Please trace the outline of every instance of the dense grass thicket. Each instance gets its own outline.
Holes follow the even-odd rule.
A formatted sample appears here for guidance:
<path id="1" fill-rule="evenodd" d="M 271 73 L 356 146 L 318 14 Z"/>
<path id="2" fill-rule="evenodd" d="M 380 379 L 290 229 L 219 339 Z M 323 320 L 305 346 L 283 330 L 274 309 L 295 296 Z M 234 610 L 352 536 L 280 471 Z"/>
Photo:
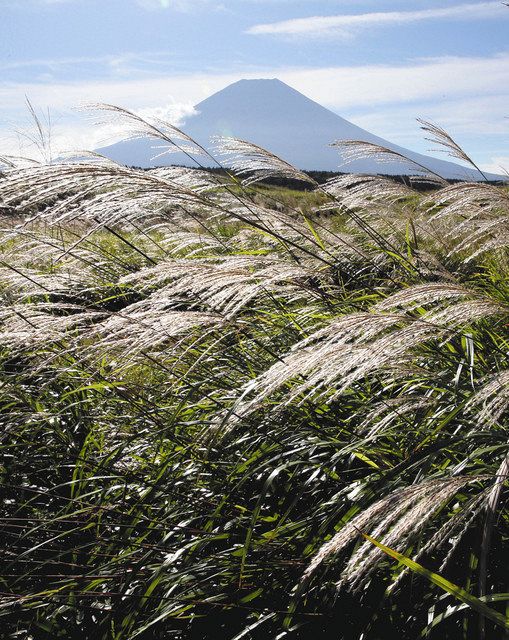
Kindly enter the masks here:
<path id="1" fill-rule="evenodd" d="M 1 557 L 0 624 L 2 638 L 44 640 L 53 638 L 231 640 L 334 638 L 362 640 L 503 638 L 506 633 L 509 444 L 507 407 L 509 403 L 509 193 L 505 187 L 478 182 L 451 185 L 416 165 L 416 181 L 430 184 L 425 194 L 390 178 L 344 175 L 320 185 L 274 156 L 246 142 L 223 139 L 219 152 L 233 170 L 220 174 L 177 167 L 145 171 L 123 167 L 93 155 L 71 162 L 43 166 L 5 158 L 0 184 L 2 220 L 0 274 Z M 137 135 L 151 135 L 169 146 L 177 141 L 194 154 L 202 151 L 181 132 L 161 123 L 149 125 L 130 113 L 114 110 Z M 303 181 L 309 191 L 299 193 L 254 184 L 271 177 Z M 454 156 L 469 160 L 440 129 L 430 131 Z M 395 155 L 376 146 L 345 144 L 355 154 Z"/>

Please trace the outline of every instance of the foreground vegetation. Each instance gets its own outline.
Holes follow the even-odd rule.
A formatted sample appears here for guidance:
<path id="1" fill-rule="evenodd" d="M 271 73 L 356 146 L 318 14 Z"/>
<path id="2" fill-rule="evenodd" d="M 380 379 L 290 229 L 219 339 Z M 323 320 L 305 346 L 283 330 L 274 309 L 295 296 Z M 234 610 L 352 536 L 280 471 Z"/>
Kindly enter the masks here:
<path id="1" fill-rule="evenodd" d="M 146 172 L 122 167 L 95 156 L 66 164 L 29 166 L 6 158 L 0 185 L 0 206 L 4 212 L 0 269 L 1 309 L 1 585 L 0 622 L 4 638 L 283 639 L 502 638 L 506 632 L 508 512 L 507 508 L 509 368 L 508 190 L 479 182 L 450 185 L 415 166 L 420 181 L 430 182 L 425 195 L 388 178 L 340 176 L 320 185 L 272 155 L 242 141 L 223 140 L 221 150 L 234 170 L 224 175 L 173 167 Z M 149 134 L 169 144 L 194 144 L 168 125 L 151 125 L 116 109 L 135 135 Z M 305 182 L 308 194 L 252 186 L 270 175 Z M 431 131 L 456 156 L 469 160 L 442 131 Z M 361 152 L 383 158 L 389 151 L 360 144 Z"/>

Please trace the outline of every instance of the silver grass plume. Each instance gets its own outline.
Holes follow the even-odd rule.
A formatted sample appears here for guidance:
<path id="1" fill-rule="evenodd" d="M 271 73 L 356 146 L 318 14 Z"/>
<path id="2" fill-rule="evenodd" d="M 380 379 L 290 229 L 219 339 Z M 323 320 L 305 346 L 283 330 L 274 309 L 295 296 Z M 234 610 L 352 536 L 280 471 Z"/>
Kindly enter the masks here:
<path id="1" fill-rule="evenodd" d="M 439 570 L 439 574 L 445 570 L 464 535 L 468 532 L 470 527 L 473 523 L 480 515 L 486 503 L 486 499 L 489 494 L 489 488 L 484 490 L 478 495 L 468 500 L 458 508 L 452 516 L 421 546 L 413 557 L 414 561 L 419 562 L 422 557 L 434 551 L 441 549 L 445 552 L 445 547 L 448 547 L 447 551 L 443 557 Z M 406 577 L 410 576 L 411 572 L 408 568 L 404 568 L 389 588 L 390 593 L 395 591 Z"/>
<path id="2" fill-rule="evenodd" d="M 0 155 L 0 173 L 4 173 L 8 170 L 13 169 L 28 167 L 41 164 L 41 162 L 35 159 L 27 157 L 22 156 L 4 155 Z"/>
<path id="3" fill-rule="evenodd" d="M 152 174 L 162 178 L 171 183 L 183 186 L 185 188 L 198 193 L 205 193 L 214 190 L 225 188 L 232 183 L 228 179 L 223 177 L 220 179 L 215 174 L 195 168 L 179 167 L 173 166 L 171 167 L 160 167 L 147 170 Z"/>
<path id="4" fill-rule="evenodd" d="M 170 255 L 176 257 L 184 256 L 187 258 L 209 256 L 225 252 L 225 243 L 219 239 L 211 235 L 197 231 L 176 230 L 171 233 L 165 233 L 164 237 L 160 240 L 160 244 L 168 251 Z"/>
<path id="5" fill-rule="evenodd" d="M 414 348 L 431 340 L 443 339 L 452 334 L 457 327 L 494 315 L 507 313 L 506 307 L 500 303 L 473 294 L 472 299 L 432 310 L 416 318 L 406 314 L 360 313 L 344 316 L 295 345 L 282 359 L 244 388 L 241 398 L 235 406 L 235 416 L 247 416 L 262 405 L 263 400 L 292 380 L 296 381 L 281 401 L 279 406 L 286 406 L 301 397 L 301 402 L 311 396 L 319 398 L 326 393 L 331 400 L 339 397 L 357 381 L 378 371 L 389 370 L 396 372 L 402 363 L 410 357 Z M 444 293 L 452 293 L 447 283 L 444 287 Z M 245 400 L 248 395 L 253 396 L 251 400 Z M 426 300 L 431 295 L 426 291 Z"/>
<path id="6" fill-rule="evenodd" d="M 68 304 L 34 303 L 9 306 L 4 307 L 0 312 L 0 344 L 10 349 L 26 350 L 38 347 L 45 347 L 65 340 L 70 337 L 81 337 L 85 329 L 100 321 L 106 314 L 100 311 L 91 311 L 80 306 Z"/>
<path id="7" fill-rule="evenodd" d="M 509 206 L 509 196 L 504 190 L 489 184 L 465 182 L 448 186 L 434 193 L 425 199 L 422 206 L 431 220 L 440 220 L 447 217 L 455 217 L 460 224 L 467 225 L 477 218 L 492 214 L 496 215 L 507 210 Z"/>
<path id="8" fill-rule="evenodd" d="M 446 327 L 453 328 L 491 316 L 507 313 L 507 307 L 502 303 L 476 291 L 454 283 L 443 282 L 439 283 L 430 283 L 410 287 L 390 296 L 372 308 L 378 312 L 400 308 L 410 311 L 433 304 L 434 308 L 419 316 L 419 320 L 437 327 L 437 338 Z M 452 300 L 456 304 L 448 304 Z"/>
<path id="9" fill-rule="evenodd" d="M 229 193 L 223 193 L 213 217 L 227 223 L 235 224 L 239 222 L 252 226 L 259 236 L 272 236 L 268 239 L 261 238 L 275 248 L 284 247 L 300 260 L 305 256 L 316 258 L 317 264 L 322 263 L 321 267 L 325 263 L 330 266 L 334 266 L 334 255 L 331 249 L 323 242 L 318 241 L 306 223 L 289 214 L 259 205 L 253 202 L 241 199 Z M 324 238 L 327 242 L 332 237 L 338 238 L 339 236 L 326 233 Z"/>
<path id="10" fill-rule="evenodd" d="M 35 296 L 41 296 L 65 294 L 71 295 L 79 292 L 80 296 L 94 289 L 99 283 L 97 277 L 93 274 L 89 274 L 73 265 L 72 270 L 67 264 L 52 273 L 47 273 L 25 267 L 21 271 L 18 267 L 14 270 L 8 266 L 1 266 L 5 263 L 0 257 L 0 284 L 4 292 L 20 301 Z"/>
<path id="11" fill-rule="evenodd" d="M 467 242 L 461 247 L 461 251 L 467 248 L 471 253 L 464 259 L 465 263 L 471 262 L 486 252 L 494 252 L 505 249 L 509 246 L 509 229 L 501 228 L 498 233 L 490 233 L 489 237 L 483 237 L 482 240 L 476 238 L 474 242 Z M 495 225 L 490 225 L 490 232 L 494 231 Z M 472 244 L 475 244 L 475 250 L 473 250 Z M 486 231 L 483 228 L 481 232 Z"/>
<path id="12" fill-rule="evenodd" d="M 319 261 L 332 265 L 334 259 L 310 231 L 307 225 L 280 212 L 259 206 L 230 192 L 193 190 L 188 183 L 183 184 L 180 175 L 174 180 L 174 174 L 151 172 L 132 169 L 111 163 L 75 163 L 28 170 L 20 170 L 0 182 L 0 198 L 22 212 L 29 208 L 38 209 L 28 221 L 39 221 L 53 225 L 86 223 L 98 230 L 105 226 L 133 224 L 144 227 L 156 225 L 162 217 L 173 219 L 180 213 L 196 220 L 212 220 L 222 216 L 225 221 L 241 222 L 254 227 L 278 240 L 281 246 L 292 247 L 300 255 L 304 254 L 316 257 Z M 48 199 L 55 201 L 48 205 Z"/>
<path id="13" fill-rule="evenodd" d="M 488 178 L 471 158 L 460 146 L 444 129 L 437 125 L 421 119 L 417 119 L 422 129 L 430 135 L 426 139 L 443 147 L 437 151 L 443 151 L 452 157 L 466 162 L 477 170 L 484 180 L 488 181 Z"/>
<path id="14" fill-rule="evenodd" d="M 427 410 L 437 405 L 438 401 L 436 398 L 421 395 L 413 396 L 402 395 L 402 396 L 386 400 L 374 406 L 364 418 L 360 424 L 358 430 L 359 433 L 364 434 L 368 437 L 385 433 L 394 425 L 401 430 L 401 418 L 406 417 L 411 418 L 419 413 L 423 410 Z"/>
<path id="15" fill-rule="evenodd" d="M 315 181 L 309 176 L 292 165 L 271 152 L 253 143 L 231 137 L 214 137 L 216 152 L 224 158 L 229 167 L 240 176 L 247 176 L 241 181 L 245 186 L 272 177 L 282 177 L 316 185 Z"/>
<path id="16" fill-rule="evenodd" d="M 93 340 L 93 345 L 90 349 L 91 353 L 112 353 L 124 359 L 124 365 L 143 352 L 155 353 L 168 343 L 173 344 L 176 338 L 184 337 L 199 328 L 202 332 L 205 327 L 217 326 L 224 322 L 223 318 L 217 314 L 192 311 L 185 311 L 175 310 L 171 308 L 174 303 L 173 299 L 166 299 L 162 294 L 128 306 L 120 312 L 115 313 L 102 322 L 97 324 L 89 335 Z"/>
<path id="17" fill-rule="evenodd" d="M 423 206 L 430 221 L 437 223 L 443 223 L 438 228 L 444 236 L 454 241 L 454 247 L 450 250 L 449 255 L 461 252 L 466 252 L 465 262 L 469 262 L 482 253 L 504 247 L 508 245 L 509 229 L 505 221 L 504 215 L 509 209 L 509 198 L 504 189 L 483 183 L 465 183 L 457 185 L 453 185 L 438 192 L 424 201 Z"/>
<path id="18" fill-rule="evenodd" d="M 321 565 L 328 560 L 344 551 L 361 533 L 365 532 L 385 545 L 403 552 L 414 537 L 424 529 L 435 513 L 461 489 L 468 484 L 486 479 L 486 476 L 454 477 L 441 480 L 434 480 L 413 485 L 398 490 L 371 505 L 344 525 L 330 540 L 322 546 L 312 559 L 302 578 L 303 583 L 307 583 Z M 342 569 L 338 583 L 338 588 L 344 588 L 355 591 L 363 586 L 385 556 L 382 551 L 367 541 L 358 546 Z"/>
<path id="19" fill-rule="evenodd" d="M 61 286 L 65 288 L 64 279 L 67 279 L 69 291 L 78 283 L 86 290 L 91 287 L 98 286 L 104 281 L 116 281 L 120 275 L 124 275 L 126 268 L 125 264 L 91 241 L 84 232 L 82 224 L 76 230 L 67 224 L 64 235 L 59 227 L 50 227 L 46 230 L 27 225 L 17 225 L 13 227 L 1 229 L 3 253 L 1 259 L 5 284 L 14 292 L 9 284 L 19 287 L 19 292 L 47 290 L 51 286 L 43 282 L 50 276 L 58 278 Z"/>
<path id="20" fill-rule="evenodd" d="M 54 166 L 43 166 L 9 173 L 0 183 L 0 198 L 8 205 L 15 205 L 21 212 L 30 206 L 43 209 L 31 217 L 33 221 L 40 220 L 54 224 L 73 223 L 80 220 L 110 225 L 131 220 L 154 218 L 163 210 L 171 206 L 202 210 L 215 205 L 213 201 L 204 197 L 177 181 L 173 181 L 156 173 L 127 168 L 111 163 L 71 163 Z M 48 199 L 56 199 L 55 205 L 47 206 Z"/>
<path id="21" fill-rule="evenodd" d="M 159 287 L 156 296 L 163 296 L 168 299 L 190 299 L 196 301 L 195 304 L 202 305 L 229 318 L 233 317 L 256 297 L 265 292 L 272 291 L 279 294 L 287 287 L 292 290 L 299 288 L 305 289 L 305 282 L 316 275 L 315 271 L 293 263 L 272 257 L 254 256 L 225 256 L 221 258 L 185 260 L 165 260 L 153 267 L 148 267 L 121 279 L 119 283 L 135 286 L 141 291 L 146 291 L 155 286 Z"/>
<path id="22" fill-rule="evenodd" d="M 487 380 L 483 386 L 470 398 L 465 408 L 467 410 L 471 410 L 476 409 L 477 420 L 482 424 L 492 425 L 496 423 L 508 409 L 509 405 L 509 370 L 503 370 Z M 477 412 L 477 408 L 480 408 L 480 412 Z"/>
<path id="23" fill-rule="evenodd" d="M 392 204 L 416 195 L 415 190 L 403 184 L 387 178 L 379 176 L 347 175 L 334 177 L 316 189 L 322 190 L 338 199 L 341 205 L 351 208 L 363 208 L 378 202 L 388 203 Z M 334 205 L 325 205 L 325 207 Z"/>
<path id="24" fill-rule="evenodd" d="M 327 194 L 333 198 L 319 208 L 325 212 L 344 208 L 349 215 L 348 226 L 358 233 L 359 225 L 366 231 L 381 233 L 386 241 L 391 239 L 390 232 L 398 232 L 408 224 L 405 215 L 394 215 L 400 208 L 402 214 L 405 209 L 405 204 L 410 198 L 415 196 L 416 192 L 411 188 L 388 178 L 373 176 L 344 175 L 333 178 L 316 189 Z M 387 214 L 390 205 L 390 215 Z"/>
<path id="25" fill-rule="evenodd" d="M 441 184 L 446 185 L 447 183 L 440 175 L 428 168 L 400 153 L 386 147 L 376 144 L 368 142 L 355 140 L 338 140 L 329 145 L 336 148 L 340 151 L 343 161 L 343 166 L 356 161 L 369 158 L 381 163 L 388 163 L 396 161 L 403 163 L 410 169 L 418 173 L 428 174 L 435 177 Z"/>
<path id="26" fill-rule="evenodd" d="M 438 283 L 430 283 L 412 286 L 390 296 L 373 307 L 378 311 L 386 311 L 401 308 L 410 310 L 422 306 L 438 303 L 446 303 L 451 300 L 469 297 L 474 298 L 479 296 L 475 292 L 463 286 L 445 282 Z"/>

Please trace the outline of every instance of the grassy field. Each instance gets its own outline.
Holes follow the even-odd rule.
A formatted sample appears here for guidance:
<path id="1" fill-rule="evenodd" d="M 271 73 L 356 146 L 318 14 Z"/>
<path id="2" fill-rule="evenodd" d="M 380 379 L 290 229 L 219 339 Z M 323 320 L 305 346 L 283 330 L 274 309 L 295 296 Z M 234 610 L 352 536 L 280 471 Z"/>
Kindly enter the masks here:
<path id="1" fill-rule="evenodd" d="M 505 187 L 480 183 L 448 184 L 430 175 L 426 194 L 384 177 L 341 176 L 303 192 L 255 184 L 270 175 L 306 181 L 306 176 L 260 149 L 226 140 L 236 154 L 230 176 L 177 168 L 143 171 L 121 167 L 99 158 L 69 164 L 21 166 L 9 159 L 0 178 L 1 242 L 0 280 L 1 547 L 0 622 L 4 638 L 49 639 L 53 638 L 231 640 L 332 638 L 350 640 L 507 638 L 508 437 L 509 371 L 509 193 Z M 175 132 L 149 130 L 167 142 Z"/>

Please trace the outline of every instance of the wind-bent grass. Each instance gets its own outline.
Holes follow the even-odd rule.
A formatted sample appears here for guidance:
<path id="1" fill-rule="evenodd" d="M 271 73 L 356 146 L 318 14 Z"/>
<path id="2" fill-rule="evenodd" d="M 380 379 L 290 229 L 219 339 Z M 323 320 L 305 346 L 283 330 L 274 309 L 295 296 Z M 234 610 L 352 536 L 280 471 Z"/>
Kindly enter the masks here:
<path id="1" fill-rule="evenodd" d="M 435 190 L 423 194 L 383 177 L 340 176 L 302 196 L 252 186 L 267 175 L 309 180 L 287 163 L 245 141 L 223 140 L 222 148 L 240 174 L 173 168 L 141 172 L 96 157 L 58 165 L 27 165 L 9 158 L 0 181 L 1 239 L 0 277 L 1 435 L 2 628 L 5 638 L 204 638 L 418 638 L 422 631 L 435 638 L 499 638 L 508 588 L 506 572 L 509 372 L 508 316 L 509 306 L 509 197 L 506 188 L 480 183 L 449 185 L 420 171 Z M 150 135 L 170 145 L 181 140 L 202 152 L 193 141 L 163 122 L 148 126 L 136 116 L 107 107 L 134 125 L 132 135 Z M 459 157 L 458 147 L 442 130 L 424 125 Z M 394 566 L 383 547 L 414 560 Z M 436 587 L 452 584 L 462 589 L 460 601 Z M 420 577 L 408 569 L 420 565 Z"/>

